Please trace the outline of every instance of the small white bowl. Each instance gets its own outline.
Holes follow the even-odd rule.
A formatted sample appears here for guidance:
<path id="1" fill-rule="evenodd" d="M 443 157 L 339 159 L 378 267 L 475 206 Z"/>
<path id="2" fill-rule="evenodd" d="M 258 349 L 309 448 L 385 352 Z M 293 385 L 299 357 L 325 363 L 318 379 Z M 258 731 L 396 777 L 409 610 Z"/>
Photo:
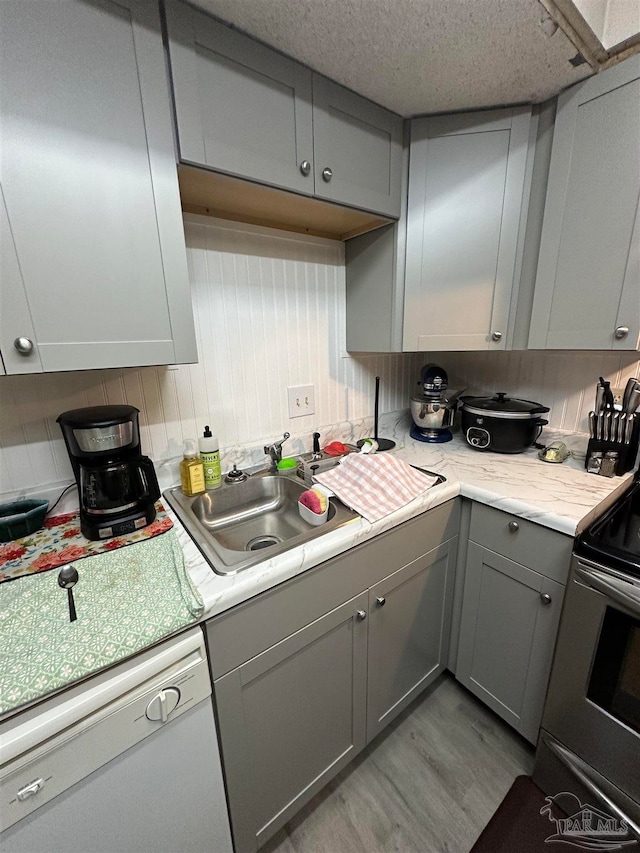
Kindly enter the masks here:
<path id="1" fill-rule="evenodd" d="M 327 508 L 324 513 L 320 514 L 315 513 L 302 503 L 298 502 L 298 508 L 301 518 L 312 525 L 317 526 L 326 522 L 328 518 L 328 513 L 329 505 L 327 502 Z"/>

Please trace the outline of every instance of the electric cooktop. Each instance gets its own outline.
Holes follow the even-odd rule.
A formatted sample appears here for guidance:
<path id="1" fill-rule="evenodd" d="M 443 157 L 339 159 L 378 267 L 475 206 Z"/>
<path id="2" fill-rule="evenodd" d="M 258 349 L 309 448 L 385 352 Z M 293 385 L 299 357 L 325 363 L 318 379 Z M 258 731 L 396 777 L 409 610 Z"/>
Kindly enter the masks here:
<path id="1" fill-rule="evenodd" d="M 640 578 L 640 481 L 637 473 L 633 484 L 607 511 L 601 518 L 596 521 L 576 539 L 574 550 L 575 554 L 627 574 Z"/>

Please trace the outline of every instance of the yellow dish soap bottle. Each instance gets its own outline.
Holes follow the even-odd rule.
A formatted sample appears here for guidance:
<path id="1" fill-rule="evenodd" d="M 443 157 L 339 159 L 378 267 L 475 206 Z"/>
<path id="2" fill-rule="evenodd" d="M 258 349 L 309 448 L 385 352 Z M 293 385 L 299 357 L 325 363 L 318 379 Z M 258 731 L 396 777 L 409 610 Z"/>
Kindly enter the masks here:
<path id="1" fill-rule="evenodd" d="M 184 452 L 183 459 L 180 465 L 181 485 L 183 493 L 187 496 L 192 496 L 203 493 L 205 489 L 204 467 L 202 462 L 197 455 L 197 445 L 194 440 L 189 439 L 184 441 Z"/>
<path id="2" fill-rule="evenodd" d="M 212 435 L 210 427 L 206 424 L 203 436 L 199 440 L 199 456 L 204 466 L 205 486 L 207 490 L 220 488 L 222 480 L 218 438 Z"/>

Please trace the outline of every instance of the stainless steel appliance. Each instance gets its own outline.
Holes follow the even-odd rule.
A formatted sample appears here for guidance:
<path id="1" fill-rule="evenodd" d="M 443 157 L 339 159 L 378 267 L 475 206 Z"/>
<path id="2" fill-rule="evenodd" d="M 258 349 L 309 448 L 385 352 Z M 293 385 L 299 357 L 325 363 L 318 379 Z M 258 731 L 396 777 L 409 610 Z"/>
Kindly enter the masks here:
<path id="1" fill-rule="evenodd" d="M 448 375 L 444 369 L 432 362 L 422 367 L 420 380 L 418 382 L 419 391 L 411 397 L 410 406 L 413 423 L 410 433 L 411 437 L 417 440 L 432 443 L 442 443 L 452 440 L 451 428 L 453 424 L 457 405 L 457 401 L 461 391 L 450 391 L 448 387 Z"/>
<path id="2" fill-rule="evenodd" d="M 549 412 L 549 408 L 536 402 L 509 397 L 505 392 L 497 392 L 493 397 L 462 397 L 461 422 L 463 434 L 468 444 L 475 449 L 503 453 L 516 453 L 523 452 L 534 444 L 548 421 L 539 415 Z"/>
<path id="3" fill-rule="evenodd" d="M 233 853 L 211 695 L 211 685 L 202 629 L 194 628 L 11 718 L 0 725 L 0 849 L 5 853 L 32 853 L 37 850 L 52 853 L 171 853 L 178 851 Z"/>
<path id="4" fill-rule="evenodd" d="M 154 504 L 161 494 L 152 461 L 140 453 L 138 409 L 130 405 L 91 407 L 67 411 L 58 417 L 72 465 L 79 492 L 81 531 L 88 539 L 97 540 L 125 534 L 145 526 L 155 519 L 156 512 Z"/>
<path id="5" fill-rule="evenodd" d="M 617 818 L 626 820 L 631 831 L 640 839 L 640 481 L 636 479 L 632 487 L 576 541 L 544 714 L 533 779 L 549 795 L 568 790 L 585 802 L 605 809 Z"/>

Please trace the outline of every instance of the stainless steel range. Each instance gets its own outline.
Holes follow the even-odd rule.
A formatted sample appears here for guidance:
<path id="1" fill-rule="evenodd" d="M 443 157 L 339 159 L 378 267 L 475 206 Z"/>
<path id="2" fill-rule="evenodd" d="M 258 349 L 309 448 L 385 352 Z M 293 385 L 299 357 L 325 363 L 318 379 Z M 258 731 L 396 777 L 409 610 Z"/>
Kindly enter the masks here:
<path id="1" fill-rule="evenodd" d="M 601 807 L 627 823 L 632 834 L 640 839 L 640 480 L 635 483 L 604 515 L 576 540 L 538 748 L 533 779 L 547 794 L 571 791 L 583 802 Z"/>

